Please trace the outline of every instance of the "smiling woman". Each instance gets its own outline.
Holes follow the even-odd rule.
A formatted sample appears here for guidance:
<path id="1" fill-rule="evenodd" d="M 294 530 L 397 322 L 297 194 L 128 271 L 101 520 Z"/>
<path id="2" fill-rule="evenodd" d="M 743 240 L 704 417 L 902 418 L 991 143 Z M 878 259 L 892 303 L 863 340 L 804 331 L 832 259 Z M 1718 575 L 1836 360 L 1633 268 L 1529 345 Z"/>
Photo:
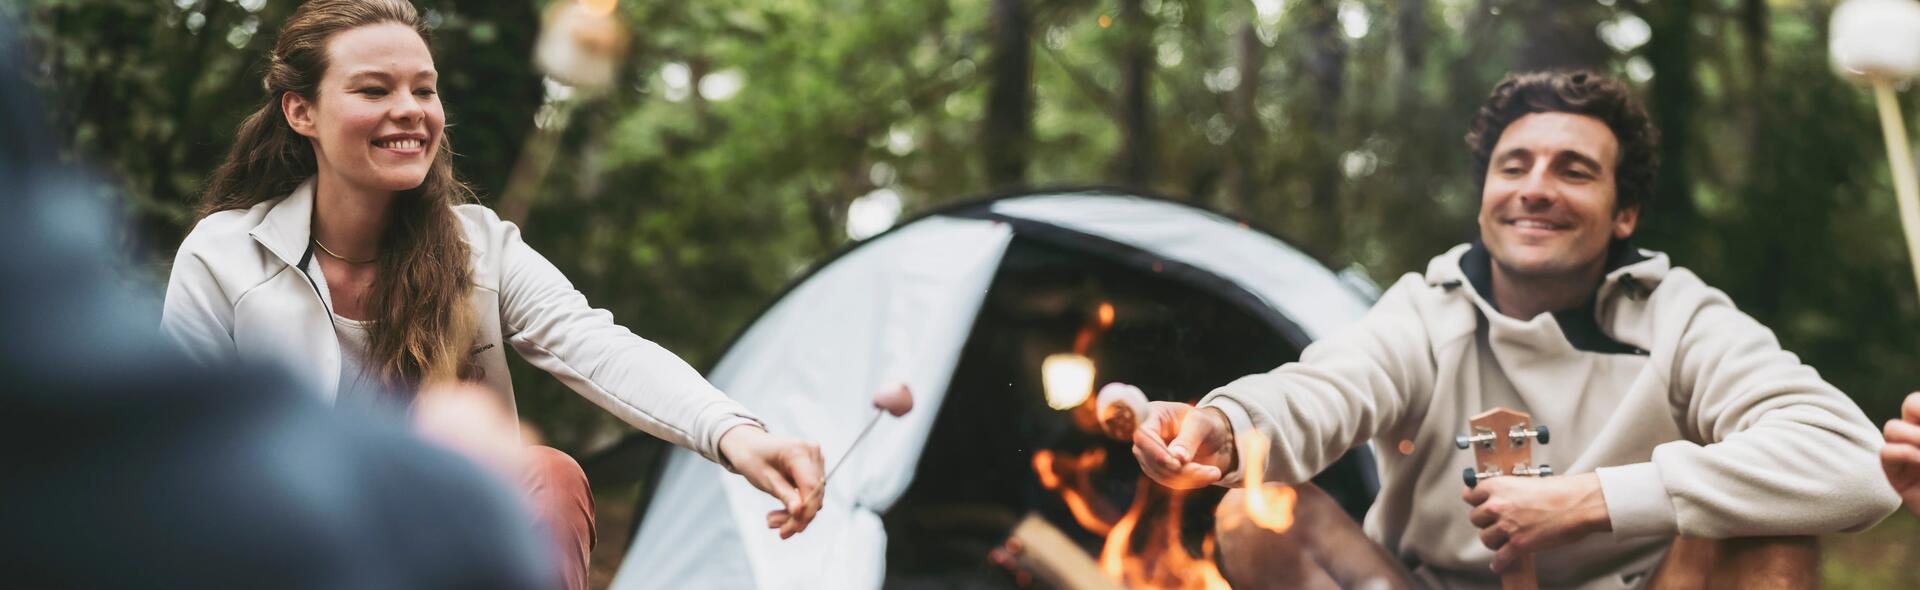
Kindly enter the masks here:
<path id="1" fill-rule="evenodd" d="M 427 26 L 406 0 L 316 0 L 302 4 L 284 26 L 270 55 L 264 85 L 268 99 L 242 123 L 232 149 L 208 182 L 199 222 L 179 249 L 170 279 L 161 325 L 195 357 L 206 361 L 249 360 L 286 365 L 306 377 L 315 390 L 344 407 L 406 415 L 420 392 L 477 391 L 513 418 L 513 394 L 502 343 L 626 422 L 729 467 L 781 501 L 793 517 L 776 528 L 786 537 L 806 529 L 814 510 L 803 500 L 821 486 L 821 456 L 813 443 L 768 434 L 757 418 L 719 391 L 674 354 L 614 323 L 609 313 L 593 308 L 556 268 L 521 240 L 518 228 L 473 202 L 471 191 L 455 178 Z M 519 468 L 533 509 L 552 533 L 567 587 L 583 588 L 594 535 L 591 492 L 579 466 L 564 453 L 540 447 L 505 454 L 510 468 Z M 417 406 L 424 424 L 446 424 L 442 403 Z M 470 448 L 519 448 L 517 440 L 480 442 Z"/>

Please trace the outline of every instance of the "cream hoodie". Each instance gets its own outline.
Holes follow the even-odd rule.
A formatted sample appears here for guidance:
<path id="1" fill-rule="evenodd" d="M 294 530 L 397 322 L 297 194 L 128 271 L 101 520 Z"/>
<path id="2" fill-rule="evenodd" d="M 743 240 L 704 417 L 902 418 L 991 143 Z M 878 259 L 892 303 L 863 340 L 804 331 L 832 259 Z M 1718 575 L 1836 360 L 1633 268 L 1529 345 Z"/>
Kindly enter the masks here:
<path id="1" fill-rule="evenodd" d="M 1551 444 L 1534 447 L 1535 463 L 1551 465 L 1556 474 L 1597 473 L 1614 529 L 1535 556 L 1543 587 L 1626 588 L 1641 585 L 1676 534 L 1713 538 L 1859 531 L 1897 510 L 1899 499 L 1885 484 L 1876 459 L 1881 437 L 1854 403 L 1778 343 L 1773 333 L 1686 269 L 1670 267 L 1666 255 L 1616 246 L 1591 308 L 1543 314 L 1525 322 L 1500 314 L 1489 301 L 1489 261 L 1483 247 L 1463 244 L 1432 260 L 1425 276 L 1409 273 L 1394 285 L 1354 329 L 1311 345 L 1298 362 L 1237 380 L 1210 393 L 1199 405 L 1221 408 L 1238 432 L 1256 428 L 1272 440 L 1269 480 L 1302 483 L 1354 446 L 1376 441 L 1383 485 L 1363 525 L 1368 535 L 1402 561 L 1428 587 L 1462 588 L 1499 587 L 1461 494 L 1461 473 L 1474 459 L 1451 442 L 1473 415 L 1500 405 L 1525 412 L 1552 429 Z"/>

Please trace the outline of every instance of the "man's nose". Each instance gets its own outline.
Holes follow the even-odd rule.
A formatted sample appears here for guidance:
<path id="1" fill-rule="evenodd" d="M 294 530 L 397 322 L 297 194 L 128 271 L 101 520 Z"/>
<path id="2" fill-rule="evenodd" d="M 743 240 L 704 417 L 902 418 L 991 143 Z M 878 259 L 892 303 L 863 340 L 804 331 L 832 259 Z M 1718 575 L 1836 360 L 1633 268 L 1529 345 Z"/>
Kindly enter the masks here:
<path id="1" fill-rule="evenodd" d="M 1531 210 L 1543 209 L 1550 206 L 1557 197 L 1558 187 L 1546 165 L 1542 165 L 1531 171 L 1522 182 L 1519 193 L 1521 204 L 1524 208 Z"/>

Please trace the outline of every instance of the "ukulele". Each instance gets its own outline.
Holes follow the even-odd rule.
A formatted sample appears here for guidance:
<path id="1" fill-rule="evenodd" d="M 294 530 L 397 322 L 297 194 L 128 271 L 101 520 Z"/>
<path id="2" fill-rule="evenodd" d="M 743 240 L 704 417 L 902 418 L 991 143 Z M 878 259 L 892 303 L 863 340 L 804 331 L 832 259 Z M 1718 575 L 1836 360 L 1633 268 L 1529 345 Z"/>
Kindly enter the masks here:
<path id="1" fill-rule="evenodd" d="M 1530 414 L 1500 407 L 1482 413 L 1470 419 L 1469 434 L 1457 436 L 1454 442 L 1459 449 L 1474 449 L 1475 467 L 1465 468 L 1462 478 L 1468 487 L 1474 487 L 1480 481 L 1492 477 L 1515 476 L 1543 477 L 1553 475 L 1549 465 L 1533 466 L 1532 444 L 1548 444 L 1549 432 L 1546 426 L 1534 424 Z M 1538 590 L 1538 581 L 1532 555 L 1526 555 L 1501 576 L 1503 590 Z"/>

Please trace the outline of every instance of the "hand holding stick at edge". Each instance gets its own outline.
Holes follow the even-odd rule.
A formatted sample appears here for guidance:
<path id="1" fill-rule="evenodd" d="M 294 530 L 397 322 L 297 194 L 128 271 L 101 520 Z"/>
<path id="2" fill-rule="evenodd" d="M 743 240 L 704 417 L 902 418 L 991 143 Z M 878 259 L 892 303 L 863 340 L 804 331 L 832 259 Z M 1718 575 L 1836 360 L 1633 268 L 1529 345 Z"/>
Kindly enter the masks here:
<path id="1" fill-rule="evenodd" d="M 1914 392 L 1907 397 L 1901 407 L 1901 417 L 1887 422 L 1884 428 L 1886 444 L 1881 450 L 1880 456 L 1887 479 L 1894 489 L 1902 498 L 1908 510 L 1920 517 L 1920 392 Z"/>
<path id="2" fill-rule="evenodd" d="M 825 483 L 846 464 L 860 444 L 872 430 L 884 413 L 900 418 L 910 412 L 914 404 L 911 390 L 904 384 L 896 384 L 876 393 L 873 398 L 875 412 L 836 464 L 805 497 L 798 507 L 790 503 L 786 508 L 775 510 L 766 515 L 768 528 L 783 528 L 783 539 L 789 536 L 783 527 L 793 520 L 793 515 L 802 514 L 808 521 L 820 509 L 824 498 Z"/>

